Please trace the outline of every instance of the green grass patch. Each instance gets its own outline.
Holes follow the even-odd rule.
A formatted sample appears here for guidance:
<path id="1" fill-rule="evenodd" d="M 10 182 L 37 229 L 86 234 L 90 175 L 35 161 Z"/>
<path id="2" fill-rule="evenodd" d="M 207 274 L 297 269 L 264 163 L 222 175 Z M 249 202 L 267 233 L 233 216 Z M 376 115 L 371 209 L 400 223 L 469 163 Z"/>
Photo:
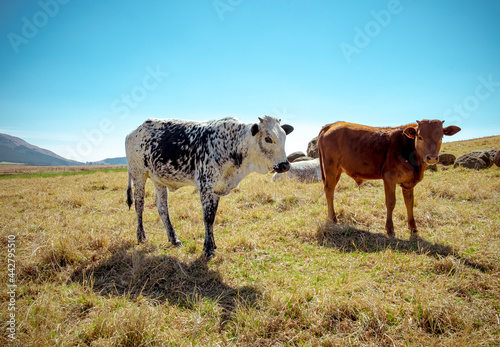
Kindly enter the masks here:
<path id="1" fill-rule="evenodd" d="M 27 173 L 0 173 L 0 179 L 5 179 L 28 178 L 45 178 L 61 176 L 67 176 L 88 175 L 93 174 L 99 172 L 107 173 L 116 172 L 127 172 L 127 167 L 123 168 L 114 168 L 96 169 L 86 170 L 84 169 L 76 171 L 43 171 Z"/>

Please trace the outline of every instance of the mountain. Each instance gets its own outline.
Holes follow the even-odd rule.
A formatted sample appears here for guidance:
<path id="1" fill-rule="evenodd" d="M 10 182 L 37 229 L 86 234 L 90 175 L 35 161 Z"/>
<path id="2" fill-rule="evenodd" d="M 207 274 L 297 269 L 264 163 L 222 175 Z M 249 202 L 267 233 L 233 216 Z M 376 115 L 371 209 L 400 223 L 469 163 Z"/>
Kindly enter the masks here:
<path id="1" fill-rule="evenodd" d="M 19 163 L 31 165 L 67 166 L 68 165 L 83 165 L 83 163 L 64 158 L 48 150 L 30 144 L 20 138 L 9 135 L 0 133 L 0 162 L 6 162 Z"/>
<path id="2" fill-rule="evenodd" d="M 96 162 L 89 162 L 86 164 L 91 165 L 126 165 L 127 163 L 126 157 L 117 157 L 115 158 L 109 158 Z"/>

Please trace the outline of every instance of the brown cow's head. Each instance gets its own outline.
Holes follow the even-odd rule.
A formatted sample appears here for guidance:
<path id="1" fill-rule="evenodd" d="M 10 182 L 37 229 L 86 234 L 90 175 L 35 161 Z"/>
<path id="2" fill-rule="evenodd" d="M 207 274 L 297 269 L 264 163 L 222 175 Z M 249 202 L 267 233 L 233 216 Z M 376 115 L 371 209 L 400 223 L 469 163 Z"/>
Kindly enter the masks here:
<path id="1" fill-rule="evenodd" d="M 431 165 L 437 163 L 443 135 L 451 136 L 459 132 L 461 129 L 456 126 L 448 126 L 443 128 L 444 121 L 434 120 L 423 120 L 421 121 L 417 121 L 417 127 L 413 126 L 408 126 L 403 132 L 406 136 L 415 140 L 415 149 L 419 158 L 421 158 L 426 164 Z"/>

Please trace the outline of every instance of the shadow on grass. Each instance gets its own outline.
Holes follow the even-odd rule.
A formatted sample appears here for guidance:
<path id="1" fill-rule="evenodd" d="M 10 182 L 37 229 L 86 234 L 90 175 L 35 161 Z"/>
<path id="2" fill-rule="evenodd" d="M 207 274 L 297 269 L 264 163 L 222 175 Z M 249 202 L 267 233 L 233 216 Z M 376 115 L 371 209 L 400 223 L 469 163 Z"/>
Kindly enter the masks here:
<path id="1" fill-rule="evenodd" d="M 406 240 L 395 238 L 389 238 L 386 234 L 374 233 L 359 229 L 349 225 L 338 225 L 327 223 L 319 227 L 317 233 L 317 240 L 319 245 L 326 247 L 335 248 L 343 252 L 361 252 L 372 253 L 390 249 L 401 252 L 423 254 L 435 257 L 436 259 L 452 256 L 459 260 L 466 266 L 485 272 L 498 269 L 495 265 L 477 260 L 468 258 L 458 254 L 452 247 L 435 243 L 431 243 L 420 237 L 411 238 L 410 240 Z"/>
<path id="2" fill-rule="evenodd" d="M 142 250 L 126 246 L 115 251 L 109 258 L 97 263 L 78 270 L 72 275 L 72 280 L 91 287 L 98 295 L 125 296 L 132 298 L 142 295 L 162 304 L 166 302 L 186 308 L 193 309 L 199 300 L 206 298 L 218 303 L 223 309 L 223 316 L 230 316 L 235 309 L 238 303 L 253 305 L 261 295 L 260 291 L 253 287 L 249 286 L 234 288 L 225 283 L 220 273 L 208 268 L 208 264 L 204 254 L 190 263 L 181 262 L 175 257 L 164 255 L 151 255 L 155 248 L 151 245 L 148 249 Z"/>

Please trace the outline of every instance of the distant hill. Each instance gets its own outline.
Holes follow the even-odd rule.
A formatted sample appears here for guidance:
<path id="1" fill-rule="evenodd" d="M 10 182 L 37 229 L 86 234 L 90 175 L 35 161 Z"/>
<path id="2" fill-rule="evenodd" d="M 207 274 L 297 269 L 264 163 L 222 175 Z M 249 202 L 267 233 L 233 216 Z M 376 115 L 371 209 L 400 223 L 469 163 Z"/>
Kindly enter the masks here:
<path id="1" fill-rule="evenodd" d="M 90 165 L 126 165 L 127 163 L 126 157 L 117 157 L 115 158 L 109 158 L 96 162 L 88 162 L 85 164 Z"/>
<path id="2" fill-rule="evenodd" d="M 500 149 L 500 135 L 492 136 L 472 139 L 466 140 L 455 141 L 443 143 L 441 148 L 441 152 L 451 153 L 458 157 L 458 156 L 474 151 L 478 150 L 482 150 L 491 148 Z"/>
<path id="3" fill-rule="evenodd" d="M 83 165 L 84 163 L 67 159 L 60 156 L 48 150 L 32 145 L 25 141 L 17 137 L 0 133 L 0 162 L 8 162 L 32 165 L 51 165 L 49 166 Z"/>

